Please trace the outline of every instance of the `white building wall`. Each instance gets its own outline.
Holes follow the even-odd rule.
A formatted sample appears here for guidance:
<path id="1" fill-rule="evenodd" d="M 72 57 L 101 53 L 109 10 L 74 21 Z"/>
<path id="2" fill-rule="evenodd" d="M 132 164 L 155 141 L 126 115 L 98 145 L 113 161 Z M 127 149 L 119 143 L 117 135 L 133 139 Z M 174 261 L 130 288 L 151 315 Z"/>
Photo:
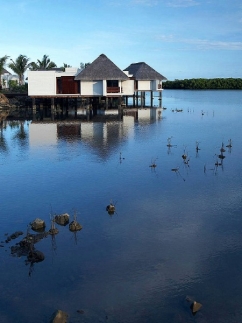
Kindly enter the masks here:
<path id="1" fill-rule="evenodd" d="M 138 91 L 150 91 L 151 89 L 151 81 L 138 81 Z"/>
<path id="2" fill-rule="evenodd" d="M 151 80 L 151 90 L 153 91 L 157 91 L 158 87 L 158 81 L 157 80 L 153 80 L 152 82 Z"/>
<path id="3" fill-rule="evenodd" d="M 58 74 L 54 71 L 28 71 L 28 95 L 31 96 L 46 95 L 44 96 L 52 95 L 56 95 L 56 74 Z"/>
<path id="4" fill-rule="evenodd" d="M 106 96 L 107 94 L 107 84 L 106 80 L 103 80 L 103 96 Z"/>
<path id="5" fill-rule="evenodd" d="M 56 79 L 57 77 L 68 76 L 74 76 L 79 72 L 79 68 L 67 68 L 66 67 L 65 72 L 57 71 L 53 70 L 53 71 L 48 70 L 44 71 L 28 71 L 28 95 L 30 96 L 47 95 L 45 96 L 52 95 L 56 95 Z"/>
<path id="6" fill-rule="evenodd" d="M 151 80 L 151 90 L 154 91 L 161 91 L 162 89 L 162 81 L 157 80 L 153 80 L 152 82 Z"/>
<path id="7" fill-rule="evenodd" d="M 81 69 L 74 67 L 67 67 L 69 68 L 65 68 L 65 73 L 71 73 L 71 75 L 75 75 L 80 74 L 78 73 L 82 70 Z"/>
<path id="8" fill-rule="evenodd" d="M 81 95 L 88 95 L 86 96 L 98 95 L 102 96 L 103 94 L 103 86 L 102 81 L 81 81 L 80 85 L 81 91 Z"/>
<path id="9" fill-rule="evenodd" d="M 134 80 L 126 80 L 128 81 L 123 81 L 122 84 L 122 88 L 123 90 L 122 95 L 133 95 L 134 93 Z"/>

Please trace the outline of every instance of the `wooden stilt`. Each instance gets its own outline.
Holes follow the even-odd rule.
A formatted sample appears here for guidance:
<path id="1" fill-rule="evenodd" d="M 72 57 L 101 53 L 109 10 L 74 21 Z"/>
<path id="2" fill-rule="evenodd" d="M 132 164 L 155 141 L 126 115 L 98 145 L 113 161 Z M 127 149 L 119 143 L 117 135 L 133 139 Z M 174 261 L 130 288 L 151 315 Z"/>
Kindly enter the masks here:
<path id="1" fill-rule="evenodd" d="M 33 119 L 35 122 L 36 118 L 36 102 L 35 98 L 32 98 L 32 107 Z"/>
<path id="2" fill-rule="evenodd" d="M 145 107 L 144 106 L 144 94 L 143 96 L 144 92 L 142 91 L 141 90 L 140 96 L 141 108 Z"/>
<path id="3" fill-rule="evenodd" d="M 162 105 L 162 91 L 159 91 L 159 106 L 161 109 Z"/>
<path id="4" fill-rule="evenodd" d="M 122 100 L 122 99 L 120 96 L 118 99 L 118 114 L 119 120 L 121 120 L 123 115 Z"/>
<path id="5" fill-rule="evenodd" d="M 55 99 L 53 98 L 51 98 L 51 120 L 53 121 L 55 118 L 55 111 L 56 113 L 55 104 Z"/>

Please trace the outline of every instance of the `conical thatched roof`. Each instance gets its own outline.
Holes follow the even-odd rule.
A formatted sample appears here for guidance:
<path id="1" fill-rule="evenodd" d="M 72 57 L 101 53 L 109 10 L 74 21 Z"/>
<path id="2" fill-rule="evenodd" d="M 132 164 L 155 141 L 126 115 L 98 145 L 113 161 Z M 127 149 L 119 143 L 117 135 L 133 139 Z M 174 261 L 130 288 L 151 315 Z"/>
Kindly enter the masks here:
<path id="1" fill-rule="evenodd" d="M 136 80 L 167 80 L 166 77 L 165 77 L 156 71 L 147 64 L 143 62 L 139 62 L 141 63 L 134 63 L 128 66 L 124 71 L 128 71 Z"/>
<path id="2" fill-rule="evenodd" d="M 120 69 L 109 59 L 103 54 L 100 55 L 100 56 L 84 69 L 75 77 L 75 80 L 87 81 L 96 80 L 127 80 L 129 79 L 127 75 Z"/>

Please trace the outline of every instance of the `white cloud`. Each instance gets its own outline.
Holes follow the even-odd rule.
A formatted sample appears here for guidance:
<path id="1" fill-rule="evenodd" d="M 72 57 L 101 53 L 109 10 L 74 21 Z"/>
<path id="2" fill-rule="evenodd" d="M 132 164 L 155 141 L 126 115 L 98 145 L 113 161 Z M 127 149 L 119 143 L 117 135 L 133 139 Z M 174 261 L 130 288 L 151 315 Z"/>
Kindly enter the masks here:
<path id="1" fill-rule="evenodd" d="M 153 6 L 155 6 L 160 2 L 157 0 L 132 0 L 132 2 L 131 3 L 136 5 L 151 6 L 149 7 Z"/>
<path id="2" fill-rule="evenodd" d="M 155 6 L 162 3 L 164 5 L 171 7 L 188 7 L 195 6 L 201 4 L 196 0 L 168 0 L 170 1 L 162 0 L 131 0 L 131 3 L 135 5 L 151 6 Z"/>
<path id="3" fill-rule="evenodd" d="M 172 7 L 176 7 L 174 8 L 181 7 L 189 7 L 199 5 L 199 2 L 194 0 L 171 0 L 167 2 L 167 6 Z"/>
<path id="4" fill-rule="evenodd" d="M 202 39 L 196 39 L 178 38 L 173 35 L 160 35 L 162 36 L 158 36 L 158 40 L 168 43 L 179 43 L 185 45 L 190 45 L 193 47 L 189 49 L 200 50 L 212 50 L 210 49 L 219 50 L 242 50 L 242 42 L 224 41 L 217 41 Z M 188 48 L 184 48 L 182 49 L 186 49 Z"/>

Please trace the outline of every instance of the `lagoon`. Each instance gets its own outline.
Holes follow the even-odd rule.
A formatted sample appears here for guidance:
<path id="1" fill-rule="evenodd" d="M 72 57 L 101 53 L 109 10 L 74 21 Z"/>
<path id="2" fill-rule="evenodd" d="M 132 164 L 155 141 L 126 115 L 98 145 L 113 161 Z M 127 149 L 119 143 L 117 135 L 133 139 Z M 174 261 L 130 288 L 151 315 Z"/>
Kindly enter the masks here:
<path id="1" fill-rule="evenodd" d="M 164 108 L 160 117 L 154 118 L 125 116 L 122 121 L 109 120 L 105 122 L 85 121 L 60 122 L 6 121 L 1 130 L 0 161 L 1 182 L 0 277 L 0 323 L 45 323 L 57 308 L 69 313 L 69 322 L 120 322 L 124 323 L 163 322 L 169 323 L 184 322 L 240 322 L 242 318 L 241 301 L 242 233 L 242 170 L 241 165 L 242 147 L 241 143 L 242 91 L 212 91 L 164 90 L 162 104 Z M 50 226 L 50 214 L 59 214 L 69 212 L 72 221 L 75 212 L 84 229 L 74 234 L 65 227 L 58 226 L 59 232 L 53 239 L 49 235 L 34 246 L 46 255 L 44 261 L 32 265 L 26 262 L 26 257 L 14 257 L 10 248 L 20 241 L 21 237 L 6 243 L 6 238 L 19 229 L 26 235 L 28 224 L 36 218 L 44 219 L 49 230 Z M 188 297 L 201 303 L 203 307 L 194 316 L 191 312 Z M 110 216 L 105 208 L 111 201 L 116 205 L 116 212 Z M 224 158 L 219 158 L 221 146 L 225 147 Z M 186 163 L 182 157 L 183 153 L 187 155 Z M 232 147 L 226 147 L 231 139 Z M 149 167 L 154 162 L 157 167 Z"/>

